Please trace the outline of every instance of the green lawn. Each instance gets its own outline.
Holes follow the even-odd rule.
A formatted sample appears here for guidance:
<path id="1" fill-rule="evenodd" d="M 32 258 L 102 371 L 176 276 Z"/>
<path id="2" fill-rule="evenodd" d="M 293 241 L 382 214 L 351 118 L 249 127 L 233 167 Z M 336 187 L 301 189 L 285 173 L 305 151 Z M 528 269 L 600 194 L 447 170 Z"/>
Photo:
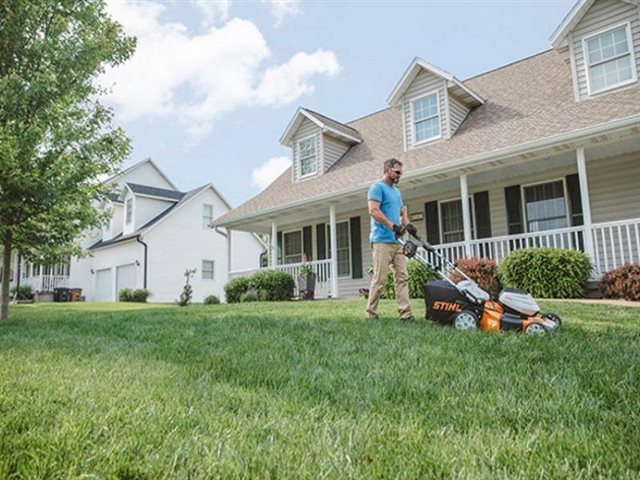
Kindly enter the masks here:
<path id="1" fill-rule="evenodd" d="M 555 336 L 537 337 L 479 332 L 462 333 L 430 323 L 402 324 L 394 318 L 392 302 L 383 302 L 384 319 L 373 322 L 363 320 L 364 300 L 176 307 L 172 306 L 68 304 L 13 307 L 9 324 L 0 327 L 0 478 L 107 478 L 130 479 L 192 478 L 572 478 L 639 478 L 640 470 L 640 309 L 565 304 L 543 304 L 563 316 L 565 327 Z M 415 301 L 415 312 L 425 312 L 421 302 Z"/>

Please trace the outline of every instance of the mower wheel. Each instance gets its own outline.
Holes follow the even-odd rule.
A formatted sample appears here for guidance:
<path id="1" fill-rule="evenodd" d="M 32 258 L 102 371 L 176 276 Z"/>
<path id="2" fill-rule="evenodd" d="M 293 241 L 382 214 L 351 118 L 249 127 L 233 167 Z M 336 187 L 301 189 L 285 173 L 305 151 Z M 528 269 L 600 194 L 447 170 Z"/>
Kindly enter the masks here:
<path id="1" fill-rule="evenodd" d="M 562 322 L 559 316 L 554 313 L 546 313 L 542 314 L 542 317 L 549 320 L 553 322 L 557 325 L 557 329 L 558 328 L 562 325 Z"/>
<path id="2" fill-rule="evenodd" d="M 528 325 L 525 330 L 525 334 L 532 335 L 542 335 L 546 334 L 547 330 L 546 330 L 545 326 L 540 323 L 535 322 Z"/>
<path id="3" fill-rule="evenodd" d="M 472 330 L 478 328 L 478 319 L 475 313 L 469 310 L 463 310 L 457 314 L 454 318 L 454 327 L 459 330 Z"/>

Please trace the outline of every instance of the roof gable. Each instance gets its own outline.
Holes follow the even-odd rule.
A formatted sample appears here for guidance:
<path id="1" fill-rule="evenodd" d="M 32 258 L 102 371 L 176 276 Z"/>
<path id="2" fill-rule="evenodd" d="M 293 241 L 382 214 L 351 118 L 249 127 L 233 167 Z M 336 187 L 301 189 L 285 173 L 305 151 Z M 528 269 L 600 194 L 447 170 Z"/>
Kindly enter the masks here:
<path id="1" fill-rule="evenodd" d="M 285 146 L 289 146 L 296 132 L 304 120 L 308 119 L 319 127 L 323 133 L 328 133 L 352 144 L 357 144 L 362 142 L 362 138 L 358 131 L 349 126 L 313 111 L 300 107 L 288 125 L 279 142 Z"/>
<path id="2" fill-rule="evenodd" d="M 150 157 L 127 168 L 118 174 L 111 177 L 103 182 L 106 183 L 116 183 L 122 186 L 122 185 L 127 182 L 126 176 L 130 176 L 141 169 L 150 168 L 154 170 L 160 178 L 166 182 L 169 186 L 175 190 L 177 190 L 176 186 L 162 171 Z M 135 177 L 140 175 L 132 175 Z"/>
<path id="3" fill-rule="evenodd" d="M 556 29 L 550 38 L 551 43 L 554 49 L 558 49 L 567 46 L 567 39 L 568 35 L 577 25 L 597 0 L 579 0 Z M 640 5 L 640 0 L 618 0 L 620 1 L 636 5 Z"/>
<path id="4" fill-rule="evenodd" d="M 447 82 L 447 88 L 467 106 L 471 108 L 484 104 L 484 99 L 474 92 L 451 74 L 417 57 L 412 62 L 388 98 L 387 101 L 390 106 L 397 106 L 403 95 L 407 90 L 420 72 L 424 70 L 443 79 Z"/>

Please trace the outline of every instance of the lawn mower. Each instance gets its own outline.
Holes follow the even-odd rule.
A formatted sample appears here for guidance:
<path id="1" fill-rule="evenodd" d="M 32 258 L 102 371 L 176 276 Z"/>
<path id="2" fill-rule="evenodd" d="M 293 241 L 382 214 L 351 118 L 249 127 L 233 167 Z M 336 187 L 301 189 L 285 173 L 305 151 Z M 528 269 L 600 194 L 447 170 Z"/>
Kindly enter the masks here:
<path id="1" fill-rule="evenodd" d="M 426 317 L 440 324 L 451 325 L 460 330 L 479 329 L 496 332 L 510 330 L 532 334 L 543 334 L 558 330 L 563 322 L 555 313 L 540 313 L 540 308 L 531 295 L 523 290 L 508 288 L 503 289 L 498 298 L 494 298 L 428 243 L 423 241 L 416 235 L 410 235 L 408 239 L 398 236 L 398 241 L 403 247 L 403 252 L 406 257 L 415 259 L 438 272 L 442 280 L 428 281 L 425 286 Z M 463 279 L 456 283 L 451 277 Z"/>

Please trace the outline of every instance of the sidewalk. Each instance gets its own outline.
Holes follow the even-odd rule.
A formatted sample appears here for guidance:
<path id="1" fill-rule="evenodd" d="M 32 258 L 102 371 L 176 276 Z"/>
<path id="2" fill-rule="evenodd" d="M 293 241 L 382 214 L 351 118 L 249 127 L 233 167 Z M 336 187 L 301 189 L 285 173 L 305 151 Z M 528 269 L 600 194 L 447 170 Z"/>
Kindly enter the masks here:
<path id="1" fill-rule="evenodd" d="M 546 301 L 567 302 L 588 304 L 601 305 L 607 305 L 625 307 L 633 307 L 640 308 L 640 302 L 634 301 L 623 300 L 615 299 L 539 299 L 542 301 Z"/>

